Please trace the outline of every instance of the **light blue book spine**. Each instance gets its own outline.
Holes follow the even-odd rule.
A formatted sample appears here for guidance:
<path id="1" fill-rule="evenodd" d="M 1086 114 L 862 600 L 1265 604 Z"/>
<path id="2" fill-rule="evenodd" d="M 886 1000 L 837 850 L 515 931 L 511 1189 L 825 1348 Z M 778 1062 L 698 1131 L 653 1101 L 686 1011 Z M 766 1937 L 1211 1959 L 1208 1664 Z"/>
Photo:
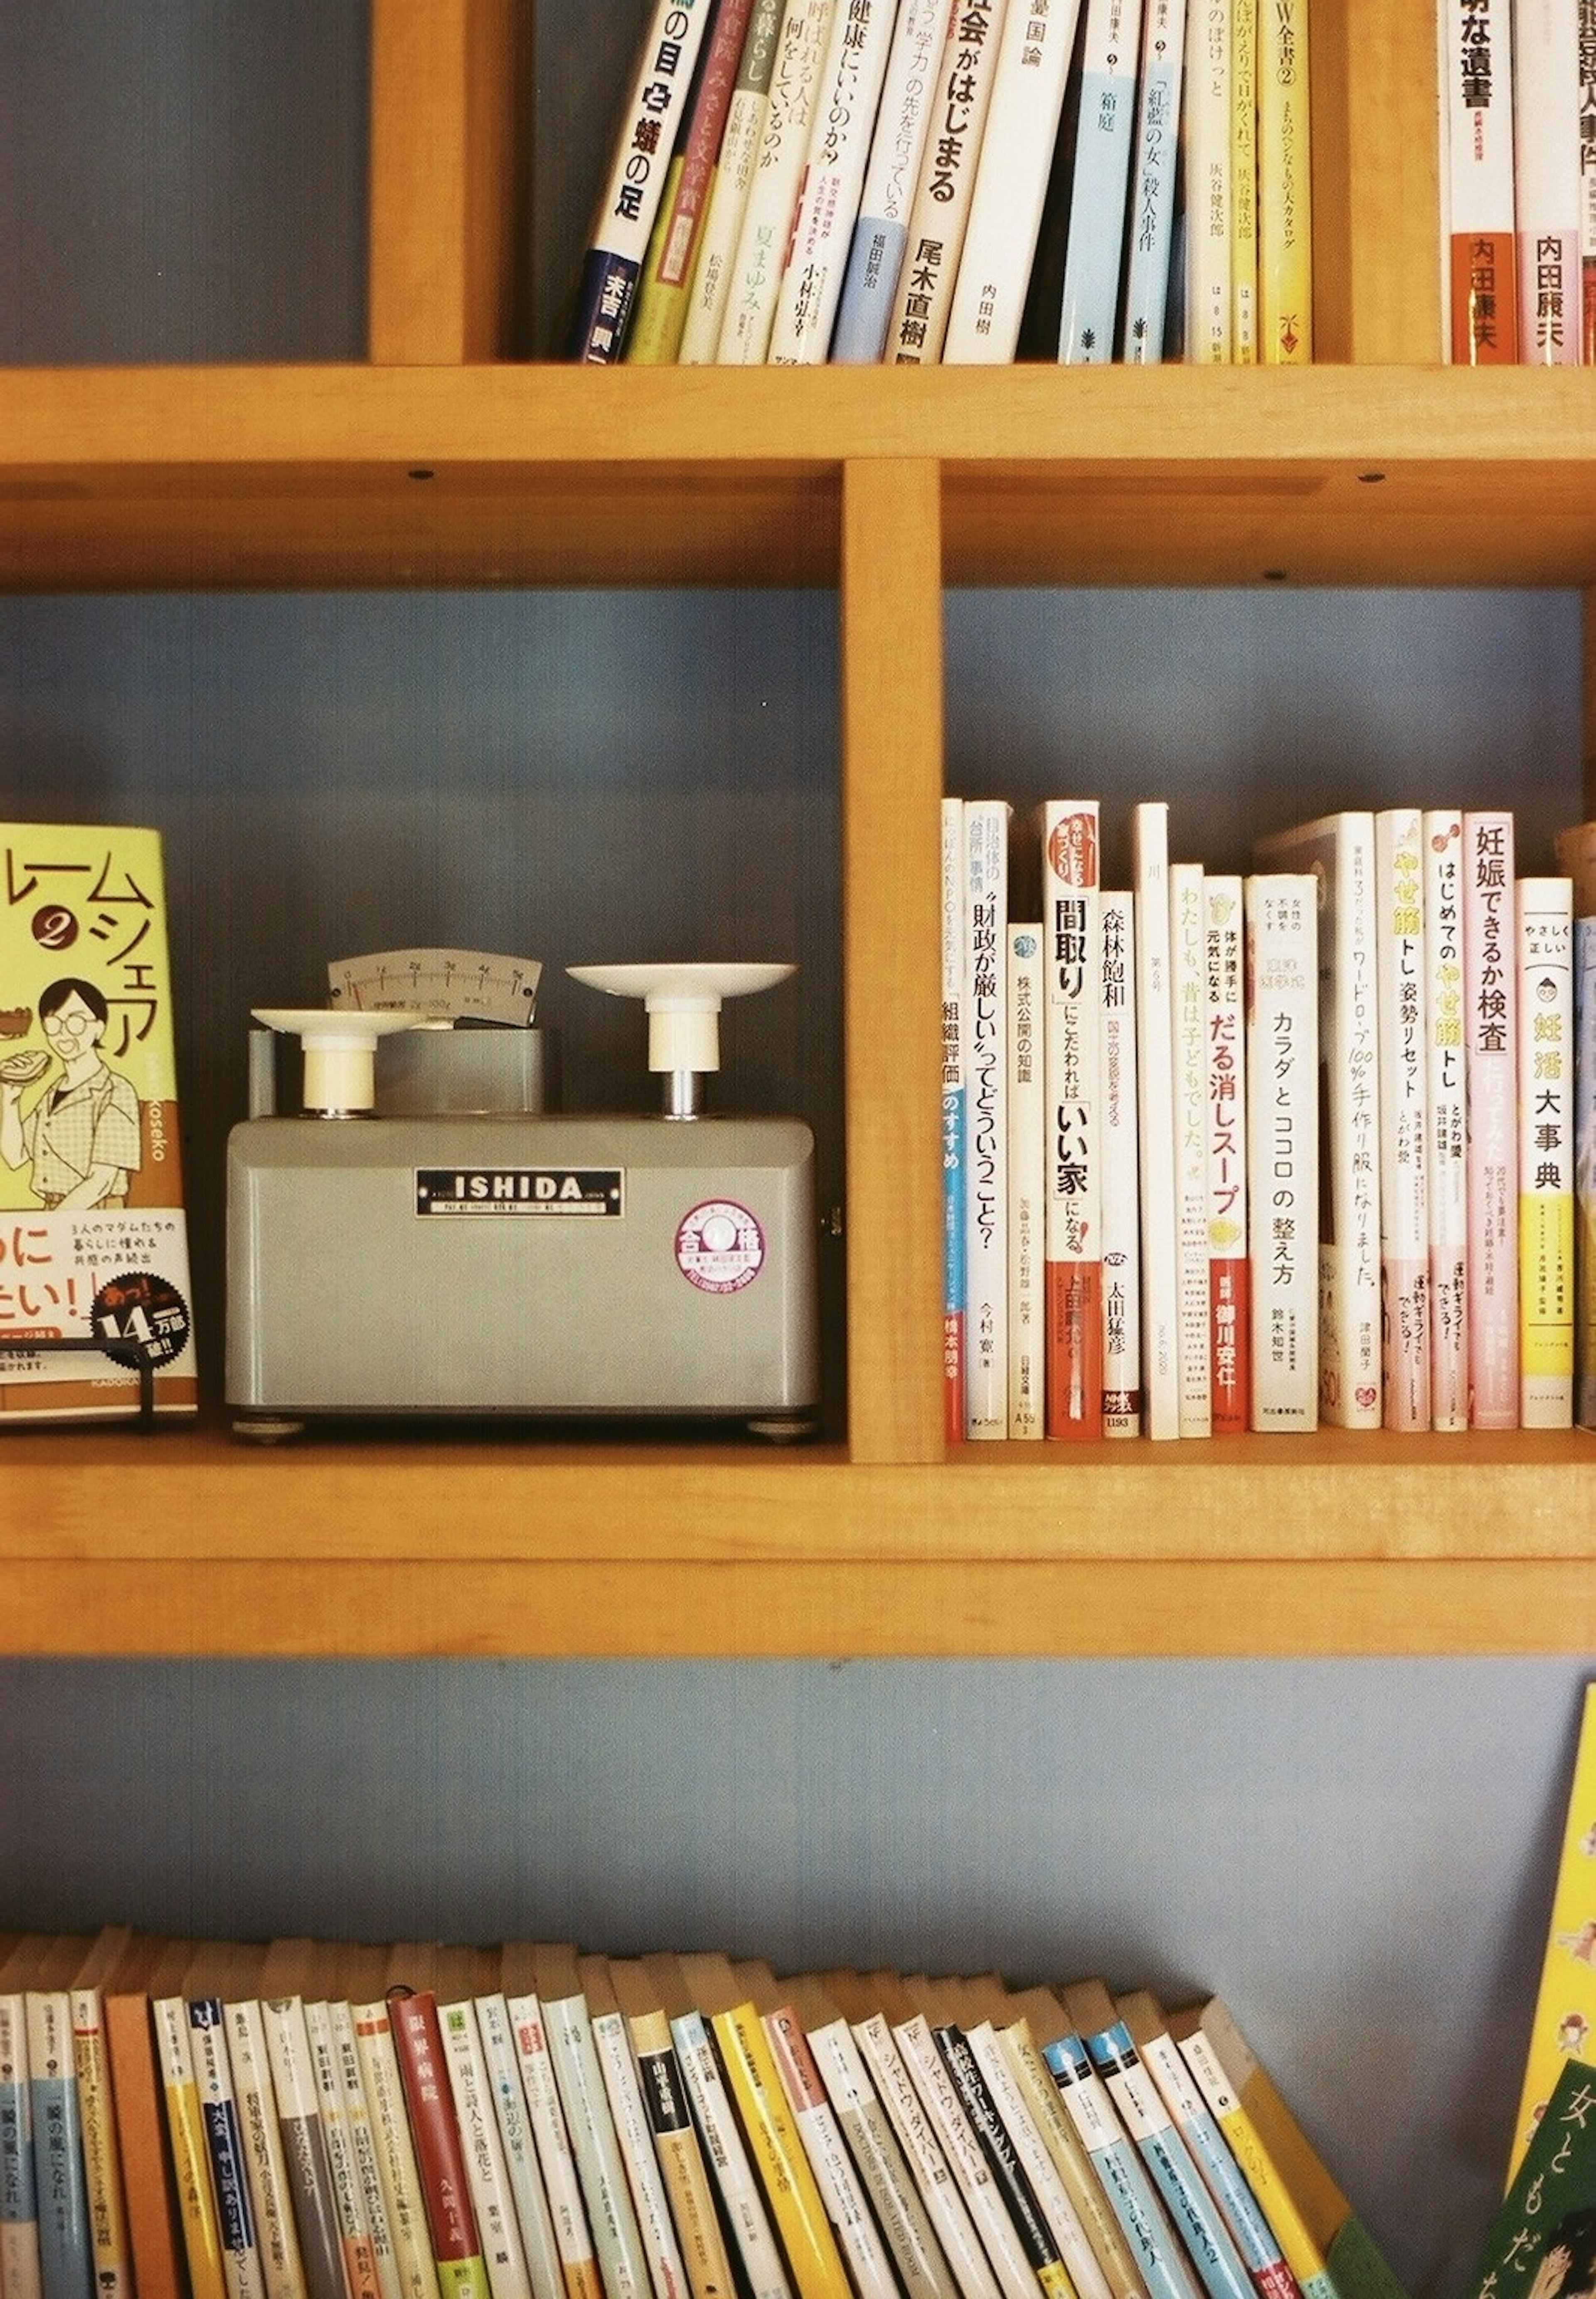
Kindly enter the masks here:
<path id="1" fill-rule="evenodd" d="M 19 1994 L 0 1997 L 0 2254 L 6 2299 L 13 2288 L 37 2291 L 39 2282 L 39 2260 L 31 2113 L 23 1996 Z"/>
<path id="2" fill-rule="evenodd" d="M 1144 54 L 1127 227 L 1129 247 L 1122 351 L 1127 363 L 1159 363 L 1162 360 L 1171 267 L 1185 36 L 1185 0 L 1156 0 Z"/>
<path id="3" fill-rule="evenodd" d="M 1254 2299 L 1251 2279 L 1187 2147 L 1168 2114 L 1124 2023 L 1118 2021 L 1086 2040 L 1094 2064 L 1104 2080 L 1210 2299 Z"/>
<path id="4" fill-rule="evenodd" d="M 855 226 L 835 320 L 829 358 L 832 363 L 862 364 L 881 362 L 908 237 L 906 221 L 860 215 Z"/>
<path id="5" fill-rule="evenodd" d="M 1280 2244 L 1185 2058 L 1170 2036 L 1162 2034 L 1143 2043 L 1143 2059 L 1225 2220 L 1260 2299 L 1302 2299 L 1297 2281 L 1284 2260 Z"/>
<path id="6" fill-rule="evenodd" d="M 1175 2237 L 1103 2084 L 1093 2070 L 1085 2045 L 1078 2036 L 1070 2035 L 1044 2046 L 1043 2055 L 1077 2131 L 1088 2151 L 1111 2208 L 1139 2268 L 1151 2299 L 1197 2299 L 1196 2287 L 1185 2268 Z"/>
<path id="7" fill-rule="evenodd" d="M 1596 1429 L 1596 916 L 1577 917 L 1574 924 L 1575 1074 L 1575 1313 L 1576 1420 L 1581 1427 Z"/>
<path id="8" fill-rule="evenodd" d="M 1135 0 L 1089 0 L 1079 118 L 1068 232 L 1059 352 L 1063 363 L 1105 363 L 1114 359 L 1129 173 L 1134 140 L 1139 32 Z"/>
<path id="9" fill-rule="evenodd" d="M 45 2299 L 92 2299 L 94 2277 L 78 2089 L 68 1996 L 43 1990 L 28 1996 L 29 2063 L 41 2285 Z"/>
<path id="10" fill-rule="evenodd" d="M 900 0 L 860 203 L 836 310 L 828 356 L 831 363 L 873 364 L 882 361 L 908 238 L 908 226 L 928 127 L 934 79 L 953 14 L 950 0 Z"/>

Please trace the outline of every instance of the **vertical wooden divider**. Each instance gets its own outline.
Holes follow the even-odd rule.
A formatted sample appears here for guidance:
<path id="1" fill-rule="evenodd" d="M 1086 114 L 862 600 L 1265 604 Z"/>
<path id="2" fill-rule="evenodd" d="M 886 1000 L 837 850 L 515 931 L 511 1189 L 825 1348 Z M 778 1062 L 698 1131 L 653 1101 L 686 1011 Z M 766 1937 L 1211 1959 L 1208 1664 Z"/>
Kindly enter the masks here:
<path id="1" fill-rule="evenodd" d="M 1310 21 L 1315 348 L 1318 361 L 1359 364 L 1432 364 L 1442 358 L 1436 0 L 1314 0 Z"/>
<path id="2" fill-rule="evenodd" d="M 504 358 L 512 352 L 523 232 L 526 140 L 531 114 L 532 41 L 530 0 L 373 0 L 370 176 L 369 356 L 375 364 L 453 364 Z"/>
<path id="3" fill-rule="evenodd" d="M 941 1362 L 942 1223 L 938 1153 L 940 1089 L 940 809 L 943 766 L 943 623 L 940 469 L 933 460 L 852 461 L 844 466 L 841 593 L 844 891 L 850 1453 L 858 1463 L 935 1463 L 943 1457 Z"/>

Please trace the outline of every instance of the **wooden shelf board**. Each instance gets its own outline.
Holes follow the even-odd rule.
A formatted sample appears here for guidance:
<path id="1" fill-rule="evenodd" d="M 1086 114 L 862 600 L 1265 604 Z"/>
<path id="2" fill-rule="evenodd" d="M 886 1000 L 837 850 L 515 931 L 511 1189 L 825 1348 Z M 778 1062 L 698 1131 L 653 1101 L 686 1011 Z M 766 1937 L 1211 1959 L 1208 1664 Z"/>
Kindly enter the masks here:
<path id="1" fill-rule="evenodd" d="M 0 371 L 0 584 L 13 589 L 486 584 L 830 583 L 838 568 L 840 469 L 845 461 L 930 459 L 944 468 L 945 572 L 952 582 L 1583 584 L 1596 578 L 1596 383 L 1584 370 L 1057 369 L 591 370 L 561 366 L 28 369 Z"/>

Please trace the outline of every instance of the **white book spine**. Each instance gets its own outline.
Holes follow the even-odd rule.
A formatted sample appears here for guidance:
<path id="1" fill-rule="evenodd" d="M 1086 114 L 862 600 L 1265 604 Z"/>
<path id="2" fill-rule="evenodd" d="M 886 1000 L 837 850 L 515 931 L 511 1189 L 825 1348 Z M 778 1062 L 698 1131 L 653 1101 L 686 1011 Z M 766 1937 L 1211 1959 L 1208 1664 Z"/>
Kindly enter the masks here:
<path id="1" fill-rule="evenodd" d="M 1466 981 L 1466 1083 L 1467 1097 L 1469 1373 L 1471 1426 L 1499 1430 L 1517 1426 L 1519 1405 L 1517 1095 L 1517 976 L 1514 897 L 1516 839 L 1513 816 L 1505 810 L 1467 812 L 1464 818 L 1464 942 Z"/>
<path id="2" fill-rule="evenodd" d="M 382 2183 L 376 2135 L 365 2091 L 352 2006 L 346 2002 L 336 2001 L 328 2004 L 328 2015 L 352 2153 L 360 2184 L 378 2285 L 384 2299 L 401 2299 L 401 2278 L 387 2215 L 386 2195 Z"/>
<path id="3" fill-rule="evenodd" d="M 1009 806 L 1004 801 L 970 801 L 965 809 L 964 986 L 966 1101 L 966 1435 L 976 1440 L 1002 1439 L 1008 1434 L 1008 1259 L 1006 983 Z"/>
<path id="4" fill-rule="evenodd" d="M 378 2286 L 360 2174 L 346 2113 L 328 2004 L 322 1999 L 303 2003 L 303 2020 L 314 2085 L 317 2114 L 325 2149 L 337 2226 L 351 2299 L 377 2299 Z"/>
<path id="5" fill-rule="evenodd" d="M 693 277 L 677 364 L 710 364 L 716 360 L 734 261 L 769 107 L 771 74 L 783 19 L 784 0 L 754 0 L 725 125 Z"/>
<path id="6" fill-rule="evenodd" d="M 403 2299 L 436 2299 L 436 2278 L 420 2179 L 387 2007 L 382 2001 L 353 2006 L 356 2039 L 393 2247 Z"/>
<path id="7" fill-rule="evenodd" d="M 702 2144 L 717 2183 L 727 2226 L 752 2299 L 791 2299 L 790 2287 L 708 2026 L 696 2011 L 671 2020 L 671 2031 Z"/>
<path id="8" fill-rule="evenodd" d="M 1451 359 L 1467 365 L 1516 358 L 1518 324 L 1517 271 L 1511 0 L 1442 0 L 1443 95 L 1446 286 L 1449 311 L 1448 346 Z"/>
<path id="9" fill-rule="evenodd" d="M 604 2286 L 610 2299 L 651 2299 L 652 2284 L 594 2043 L 591 2021 L 585 1997 L 578 1994 L 543 2005 L 550 2049 Z"/>
<path id="10" fill-rule="evenodd" d="M 1005 2299 L 1031 2299 L 1035 2279 L 1019 2246 L 1018 2236 L 976 2137 L 955 2091 L 927 2020 L 919 2015 L 893 2029 L 925 2111 L 951 2167 L 967 2210 L 985 2248 Z"/>
<path id="11" fill-rule="evenodd" d="M 1029 278 L 1035 252 L 1076 25 L 1079 0 L 1052 0 L 1043 10 L 1010 0 L 1000 39 L 992 96 L 943 353 L 943 363 L 1010 363 L 1015 357 Z"/>
<path id="12" fill-rule="evenodd" d="M 965 1229 L 968 1111 L 964 964 L 965 801 L 945 797 L 941 803 L 940 944 L 942 1038 L 941 1117 L 943 1233 L 943 1382 L 945 1437 L 950 1442 L 962 1440 L 966 1426 L 968 1292 Z"/>
<path id="13" fill-rule="evenodd" d="M 260 2004 L 247 1999 L 229 2003 L 224 2009 L 226 2037 L 263 2274 L 268 2299 L 304 2299 L 306 2285 L 287 2183 Z"/>
<path id="14" fill-rule="evenodd" d="M 1022 1440 L 1040 1440 L 1044 1430 L 1044 1295 L 1045 1106 L 1043 1052 L 1043 973 L 1041 924 L 1010 924 L 1008 932 L 1009 1191 L 1009 1437 Z"/>
<path id="15" fill-rule="evenodd" d="M 1185 110 L 1187 144 L 1187 203 L 1185 357 L 1192 364 L 1229 363 L 1233 353 L 1233 42 L 1232 0 L 1200 0 L 1188 24 Z"/>
<path id="16" fill-rule="evenodd" d="M 1179 1385 L 1175 1117 L 1172 1090 L 1174 1028 L 1170 960 L 1167 802 L 1145 801 L 1133 808 L 1131 823 L 1136 934 L 1137 1058 L 1142 1228 L 1143 1380 L 1146 1435 L 1166 1440 L 1179 1435 Z"/>
<path id="17" fill-rule="evenodd" d="M 1213 873 L 1204 882 L 1205 991 L 1207 1058 L 1209 1295 L 1210 1362 L 1215 1434 L 1236 1434 L 1247 1429 L 1250 1418 L 1251 1356 L 1246 1096 L 1243 893 L 1240 876 Z"/>
<path id="18" fill-rule="evenodd" d="M 834 12 L 786 261 L 780 281 L 768 358 L 774 364 L 824 363 L 828 352 L 855 222 L 894 21 L 894 0 L 848 0 Z"/>
<path id="19" fill-rule="evenodd" d="M 1142 64 L 1130 194 L 1125 315 L 1122 326 L 1123 357 L 1128 363 L 1158 364 L 1162 358 L 1175 214 L 1176 167 L 1185 45 L 1186 0 L 1146 0 L 1142 37 Z"/>
<path id="20" fill-rule="evenodd" d="M 484 2081 L 494 2109 L 508 2186 L 534 2299 L 563 2299 L 563 2276 L 521 2075 L 514 2029 L 504 1995 L 490 1992 L 474 1999 Z"/>
<path id="21" fill-rule="evenodd" d="M 961 2299 L 885 2108 L 868 2070 L 857 2039 L 845 2020 L 839 2018 L 810 2029 L 807 2039 L 825 2090 L 832 2104 L 907 2299 Z"/>
<path id="22" fill-rule="evenodd" d="M 1377 923 L 1376 963 L 1382 1146 L 1381 1181 L 1384 1348 L 1384 1425 L 1397 1431 L 1416 1432 L 1430 1426 L 1427 1166 L 1428 1137 L 1422 815 L 1416 807 L 1382 810 L 1376 818 Z"/>
<path id="23" fill-rule="evenodd" d="M 937 80 L 932 129 L 924 147 L 884 356 L 890 364 L 935 364 L 942 358 L 992 96 L 1006 0 L 966 0 L 952 17 Z"/>
<path id="24" fill-rule="evenodd" d="M 763 364 L 767 357 L 783 265 L 793 224 L 823 54 L 835 0 L 787 0 L 773 70 L 757 162 L 743 212 L 717 353 L 718 363 L 730 365 Z"/>
<path id="25" fill-rule="evenodd" d="M 885 2017 L 877 2014 L 854 2026 L 853 2034 L 912 2173 L 961 2299 L 1000 2299 L 998 2286 L 966 2209 L 950 2163 Z"/>
<path id="26" fill-rule="evenodd" d="M 586 2288 L 597 2275 L 596 2253 L 586 2215 L 575 2156 L 555 2075 L 541 2002 L 530 1991 L 506 1999 L 535 2144 L 568 2289 Z"/>
<path id="27" fill-rule="evenodd" d="M 688 2282 L 667 2197 L 623 2015 L 617 2010 L 593 2016 L 594 2040 L 623 2160 L 643 2245 L 653 2281 L 655 2299 L 686 2299 Z"/>
<path id="28" fill-rule="evenodd" d="M 1059 353 L 1063 363 L 1106 363 L 1116 354 L 1126 193 L 1134 141 L 1140 54 L 1140 0 L 1086 0 L 1081 102 L 1067 241 Z"/>
<path id="29" fill-rule="evenodd" d="M 908 225 L 931 117 L 935 73 L 959 0 L 901 0 L 834 330 L 830 356 L 836 363 L 877 364 L 883 357 L 907 239 Z"/>
<path id="30" fill-rule="evenodd" d="M 1578 0 L 1513 0 L 1516 208 L 1521 361 L 1536 365 L 1578 364 L 1581 352 L 1579 46 Z"/>
<path id="31" fill-rule="evenodd" d="M 1143 1412 L 1137 1095 L 1135 897 L 1127 892 L 1112 891 L 1101 894 L 1102 959 L 1101 1023 L 1103 1183 L 1102 1190 L 1103 1436 L 1120 1439 L 1140 1436 Z"/>
<path id="32" fill-rule="evenodd" d="M 1259 357 L 1257 134 L 1257 0 L 1232 0 L 1231 34 L 1232 50 L 1232 360 L 1236 364 L 1255 364 Z"/>
<path id="33" fill-rule="evenodd" d="M 1456 1432 L 1467 1426 L 1467 1110 L 1462 925 L 1462 822 L 1456 810 L 1429 809 L 1424 820 L 1429 1155 L 1431 1421 L 1435 1431 Z"/>
<path id="34" fill-rule="evenodd" d="M 991 2022 L 977 2022 L 964 2032 L 1019 2163 L 1060 2252 L 1070 2284 L 1079 2299 L 1112 2299 L 1109 2285 L 1011 2066 Z"/>
<path id="35" fill-rule="evenodd" d="M 848 2148 L 835 2108 L 828 2097 L 813 2052 L 794 2012 L 786 2007 L 763 2018 L 762 2024 L 799 2135 L 849 2280 L 858 2299 L 901 2299 L 890 2260 Z"/>
<path id="36" fill-rule="evenodd" d="M 531 2299 L 531 2284 L 515 2211 L 495 2114 L 484 2069 L 474 2005 L 464 2000 L 437 2007 L 448 2078 L 492 2299 Z"/>
<path id="37" fill-rule="evenodd" d="M 1519 1002 L 1518 1108 L 1521 1342 L 1520 1421 L 1525 1428 L 1566 1429 L 1574 1425 L 1575 1274 L 1574 1257 L 1575 1098 L 1573 989 L 1573 893 L 1568 877 L 1520 879 L 1515 888 Z"/>
<path id="38" fill-rule="evenodd" d="M 1252 1307 L 1252 1427 L 1259 1432 L 1312 1430 L 1318 1421 L 1318 1194 L 1317 885 L 1307 874 L 1264 873 L 1245 880 L 1247 940 L 1249 1161 L 1253 1182 L 1250 1228 Z"/>
<path id="39" fill-rule="evenodd" d="M 1046 1109 L 1044 1265 L 1046 1430 L 1051 1438 L 1092 1440 L 1101 1436 L 1103 1382 L 1102 1231 L 1101 900 L 1100 808 L 1095 800 L 1062 800 L 1045 802 L 1041 818 L 1044 946 L 1043 1072 Z"/>
<path id="40" fill-rule="evenodd" d="M 1168 867 L 1172 1025 L 1172 1100 L 1174 1120 L 1177 1274 L 1178 1434 L 1183 1438 L 1206 1438 L 1212 1432 L 1209 1219 L 1209 1133 L 1206 933 L 1203 867 L 1197 863 L 1171 863 Z"/>
<path id="41" fill-rule="evenodd" d="M 1578 0 L 1580 86 L 1578 102 L 1580 140 L 1580 353 L 1582 364 L 1596 361 L 1596 0 Z"/>

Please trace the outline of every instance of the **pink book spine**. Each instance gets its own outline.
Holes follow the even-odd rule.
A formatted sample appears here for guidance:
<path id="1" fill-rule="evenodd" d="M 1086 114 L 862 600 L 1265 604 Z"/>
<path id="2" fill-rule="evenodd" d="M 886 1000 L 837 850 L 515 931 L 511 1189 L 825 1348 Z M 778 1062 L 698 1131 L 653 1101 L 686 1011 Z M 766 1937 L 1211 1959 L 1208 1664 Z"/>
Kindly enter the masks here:
<path id="1" fill-rule="evenodd" d="M 1103 1353 L 1101 1093 L 1101 884 L 1098 801 L 1047 801 L 1042 814 L 1044 952 L 1043 1070 L 1047 1128 L 1044 1209 L 1045 1431 L 1052 1439 L 1095 1440 L 1102 1435 Z"/>
<path id="2" fill-rule="evenodd" d="M 1432 1426 L 1438 1431 L 1461 1431 L 1467 1426 L 1467 1123 L 1462 928 L 1462 818 L 1453 809 L 1432 809 L 1425 817 L 1429 1158 L 1428 1171 Z"/>
<path id="3" fill-rule="evenodd" d="M 1511 812 L 1483 810 L 1464 816 L 1464 937 L 1468 1231 L 1467 1304 L 1471 1426 L 1497 1430 L 1517 1427 L 1519 1409 L 1517 1138 L 1517 1001 L 1514 917 L 1515 839 Z"/>

